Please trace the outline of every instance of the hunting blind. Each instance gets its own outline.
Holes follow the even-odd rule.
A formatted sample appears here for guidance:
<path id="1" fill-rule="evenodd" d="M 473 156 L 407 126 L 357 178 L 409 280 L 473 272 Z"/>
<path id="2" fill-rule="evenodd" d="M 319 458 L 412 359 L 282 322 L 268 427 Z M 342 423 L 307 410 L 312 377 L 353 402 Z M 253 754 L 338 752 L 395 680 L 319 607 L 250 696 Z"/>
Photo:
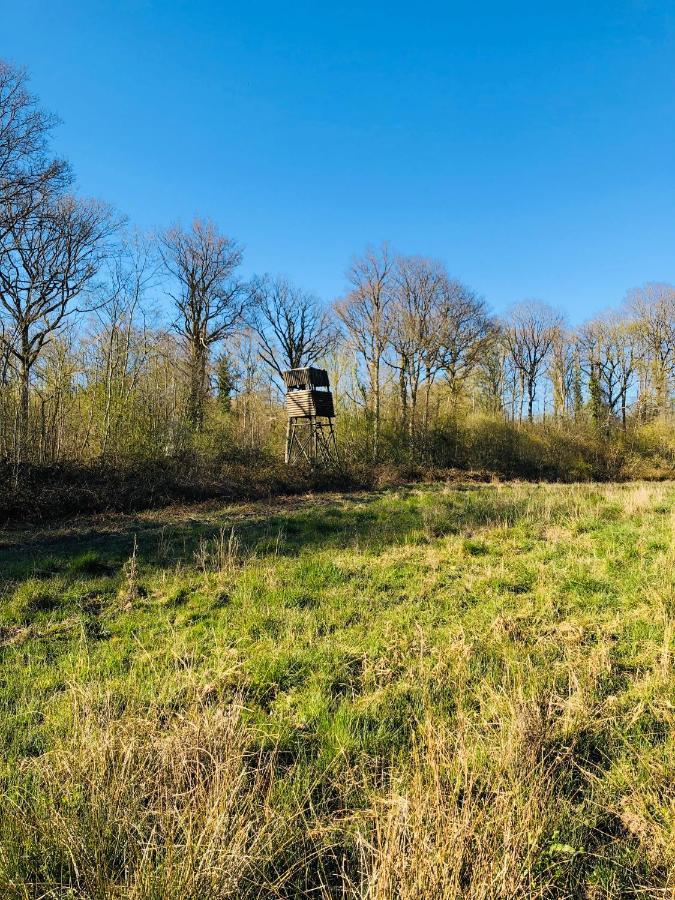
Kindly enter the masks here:
<path id="1" fill-rule="evenodd" d="M 287 370 L 282 374 L 286 389 L 286 400 L 287 424 L 285 457 L 286 463 L 296 462 L 303 458 L 312 465 L 338 463 L 337 447 L 333 423 L 335 414 L 332 394 L 330 388 L 328 375 L 325 370 L 309 367 Z"/>

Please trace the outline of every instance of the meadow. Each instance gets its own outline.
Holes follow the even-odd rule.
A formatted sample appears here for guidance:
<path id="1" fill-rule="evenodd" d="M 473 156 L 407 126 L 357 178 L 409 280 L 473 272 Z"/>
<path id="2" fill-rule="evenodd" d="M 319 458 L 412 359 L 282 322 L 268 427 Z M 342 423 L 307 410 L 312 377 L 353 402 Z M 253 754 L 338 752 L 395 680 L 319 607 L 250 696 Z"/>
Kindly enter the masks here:
<path id="1" fill-rule="evenodd" d="M 675 483 L 624 484 L 442 484 L 244 504 L 213 503 L 127 515 L 95 516 L 38 530 L 8 529 L 0 535 L 0 896 L 11 898 L 319 898 L 585 898 L 672 897 L 675 890 Z"/>

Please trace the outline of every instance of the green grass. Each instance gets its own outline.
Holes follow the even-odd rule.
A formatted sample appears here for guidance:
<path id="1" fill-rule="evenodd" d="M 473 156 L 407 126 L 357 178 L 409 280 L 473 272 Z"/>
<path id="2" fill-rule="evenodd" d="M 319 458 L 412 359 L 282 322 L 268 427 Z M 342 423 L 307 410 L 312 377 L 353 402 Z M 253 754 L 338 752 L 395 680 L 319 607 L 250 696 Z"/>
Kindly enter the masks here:
<path id="1" fill-rule="evenodd" d="M 0 547 L 0 775 L 5 800 L 0 811 L 0 894 L 10 897 L 428 897 L 667 897 L 675 890 L 675 645 L 675 485 L 639 484 L 602 486 L 512 485 L 437 486 L 281 503 L 199 508 L 95 519 L 39 533 L 7 532 Z"/>

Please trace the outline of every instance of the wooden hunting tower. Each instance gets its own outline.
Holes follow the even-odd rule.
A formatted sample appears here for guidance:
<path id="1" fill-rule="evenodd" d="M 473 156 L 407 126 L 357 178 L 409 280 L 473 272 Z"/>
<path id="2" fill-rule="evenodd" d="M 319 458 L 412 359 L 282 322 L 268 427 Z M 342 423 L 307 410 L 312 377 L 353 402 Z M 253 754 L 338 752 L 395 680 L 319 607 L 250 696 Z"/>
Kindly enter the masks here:
<path id="1" fill-rule="evenodd" d="M 303 458 L 312 465 L 338 463 L 336 438 L 333 426 L 334 410 L 333 400 L 327 372 L 322 369 L 308 367 L 288 370 L 282 373 L 286 388 L 286 408 L 288 420 L 287 424 L 285 457 L 286 463 L 296 462 Z"/>

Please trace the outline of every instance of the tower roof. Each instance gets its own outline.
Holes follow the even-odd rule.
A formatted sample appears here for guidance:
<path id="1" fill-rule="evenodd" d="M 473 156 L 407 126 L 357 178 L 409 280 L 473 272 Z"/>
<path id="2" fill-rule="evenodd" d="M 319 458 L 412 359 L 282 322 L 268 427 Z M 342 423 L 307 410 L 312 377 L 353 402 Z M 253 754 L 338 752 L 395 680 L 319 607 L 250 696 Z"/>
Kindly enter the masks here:
<path id="1" fill-rule="evenodd" d="M 327 370 L 311 367 L 304 367 L 287 370 L 282 373 L 283 380 L 288 390 L 307 390 L 318 387 L 329 388 L 329 380 Z"/>

